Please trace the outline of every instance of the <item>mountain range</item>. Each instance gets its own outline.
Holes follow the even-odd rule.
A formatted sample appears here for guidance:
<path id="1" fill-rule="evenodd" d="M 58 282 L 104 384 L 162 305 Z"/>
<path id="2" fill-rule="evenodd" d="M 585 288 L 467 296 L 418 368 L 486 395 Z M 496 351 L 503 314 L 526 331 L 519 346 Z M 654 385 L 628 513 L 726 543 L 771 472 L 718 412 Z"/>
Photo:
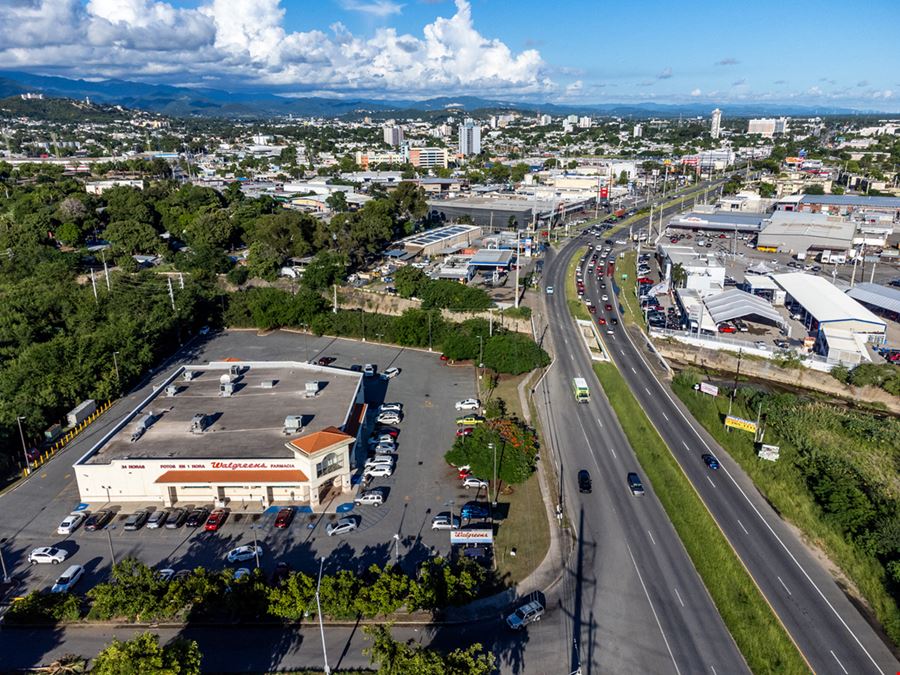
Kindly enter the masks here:
<path id="1" fill-rule="evenodd" d="M 268 118 L 276 116 L 323 117 L 359 116 L 368 115 L 375 118 L 419 116 L 423 114 L 434 117 L 455 112 L 515 111 L 556 115 L 583 114 L 628 117 L 668 117 L 708 115 L 713 105 L 709 103 L 667 104 L 653 102 L 586 104 L 561 104 L 494 100 L 470 96 L 432 98 L 425 100 L 386 100 L 308 97 L 287 97 L 263 91 L 229 91 L 205 88 L 191 88 L 114 79 L 92 81 L 34 74 L 18 71 L 0 71 L 0 98 L 31 92 L 42 93 L 46 96 L 79 99 L 90 98 L 93 102 L 120 105 L 176 117 L 199 116 L 242 118 Z M 751 104 L 722 104 L 718 106 L 727 117 L 742 117 L 773 115 L 808 116 L 875 114 L 879 111 L 844 108 L 755 103 Z"/>

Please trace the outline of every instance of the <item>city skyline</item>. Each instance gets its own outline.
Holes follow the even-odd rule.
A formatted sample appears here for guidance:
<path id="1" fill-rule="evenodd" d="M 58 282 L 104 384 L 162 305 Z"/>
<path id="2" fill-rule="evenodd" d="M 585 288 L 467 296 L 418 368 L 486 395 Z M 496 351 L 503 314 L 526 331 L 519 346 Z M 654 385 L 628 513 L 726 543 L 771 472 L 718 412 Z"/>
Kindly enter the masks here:
<path id="1" fill-rule="evenodd" d="M 848 13 L 835 1 L 780 6 L 768 0 L 754 5 L 751 11 L 728 6 L 678 6 L 652 1 L 639 7 L 624 3 L 597 6 L 576 0 L 560 8 L 530 1 L 510 5 L 476 0 L 397 2 L 393 0 L 328 0 L 311 12 L 300 2 L 288 0 L 170 0 L 166 2 L 94 0 L 37 1 L 0 5 L 0 55 L 9 69 L 87 79 L 113 78 L 192 87 L 269 91 L 280 95 L 419 99 L 467 94 L 518 101 L 589 104 L 611 102 L 708 103 L 710 108 L 727 103 L 780 103 L 814 106 L 839 106 L 895 112 L 900 110 L 900 76 L 890 28 L 900 16 L 897 6 L 877 0 L 867 13 Z M 843 36 L 865 36 L 865 51 L 848 49 L 836 60 L 816 37 L 830 32 L 838 16 Z M 798 35 L 781 34 L 779 27 L 803 27 Z"/>

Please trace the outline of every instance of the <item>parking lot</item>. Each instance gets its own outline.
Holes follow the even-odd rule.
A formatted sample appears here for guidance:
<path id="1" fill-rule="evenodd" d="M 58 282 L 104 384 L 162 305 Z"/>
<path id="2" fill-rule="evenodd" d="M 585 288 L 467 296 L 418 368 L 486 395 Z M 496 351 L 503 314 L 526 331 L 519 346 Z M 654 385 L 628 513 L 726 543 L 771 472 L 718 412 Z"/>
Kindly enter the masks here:
<path id="1" fill-rule="evenodd" d="M 196 528 L 123 530 L 124 519 L 143 505 L 161 509 L 161 504 L 109 504 L 117 514 L 107 529 L 88 533 L 81 527 L 69 536 L 56 534 L 57 525 L 80 502 L 71 464 L 89 449 L 103 431 L 147 393 L 153 382 L 134 392 L 97 422 L 97 429 L 85 434 L 18 487 L 0 497 L 0 544 L 8 572 L 20 581 L 16 594 L 48 587 L 69 564 L 83 564 L 86 574 L 76 590 L 83 592 L 108 575 L 110 560 L 133 556 L 156 568 L 190 569 L 201 565 L 215 570 L 229 565 L 224 558 L 232 548 L 258 541 L 263 547 L 261 566 L 270 572 L 278 561 L 286 561 L 294 569 L 317 571 L 317 557 L 325 556 L 327 569 L 362 569 L 374 563 L 383 564 L 399 555 L 402 566 L 410 569 L 426 557 L 450 552 L 449 532 L 431 530 L 431 518 L 440 512 L 458 509 L 469 500 L 488 501 L 483 491 L 463 489 L 455 471 L 444 462 L 443 455 L 455 438 L 456 401 L 475 396 L 475 377 L 471 368 L 445 365 L 438 354 L 349 340 L 324 338 L 280 331 L 264 336 L 242 330 L 214 334 L 187 349 L 179 361 L 157 374 L 161 377 L 179 364 L 232 358 L 263 360 L 336 358 L 332 366 L 341 367 L 374 363 L 380 371 L 392 366 L 402 370 L 394 379 L 366 378 L 366 398 L 371 407 L 367 422 L 371 427 L 378 404 L 387 401 L 403 403 L 404 415 L 399 436 L 396 470 L 390 478 L 374 478 L 371 487 L 383 488 L 387 500 L 381 507 L 352 505 L 353 492 L 326 506 L 327 513 L 297 513 L 288 529 L 273 527 L 279 504 L 264 512 L 251 503 L 234 505 L 218 533 Z M 27 557 L 32 548 L 58 545 L 70 554 L 63 565 L 28 565 Z M 347 513 L 361 516 L 359 530 L 330 538 L 324 528 Z M 177 503 L 179 507 L 204 506 L 211 508 L 212 504 Z M 108 506 L 93 503 L 91 512 Z M 364 460 L 364 454 L 357 454 L 358 467 Z M 232 567 L 254 565 L 252 560 Z"/>

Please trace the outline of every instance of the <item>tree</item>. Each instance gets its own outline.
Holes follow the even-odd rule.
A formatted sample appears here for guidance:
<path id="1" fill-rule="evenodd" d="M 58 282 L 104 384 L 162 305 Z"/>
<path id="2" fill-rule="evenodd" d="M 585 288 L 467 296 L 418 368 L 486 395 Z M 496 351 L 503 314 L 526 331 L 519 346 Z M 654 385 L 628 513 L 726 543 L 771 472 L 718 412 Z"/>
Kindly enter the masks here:
<path id="1" fill-rule="evenodd" d="M 164 646 L 159 644 L 159 636 L 148 632 L 124 642 L 115 639 L 95 657 L 91 671 L 92 675 L 201 675 L 201 655 L 196 641 L 178 640 Z"/>
<path id="2" fill-rule="evenodd" d="M 315 613 L 315 581 L 311 576 L 304 573 L 295 572 L 290 574 L 281 585 L 268 589 L 268 611 L 271 615 L 288 620 L 299 620 L 307 613 Z"/>
<path id="3" fill-rule="evenodd" d="M 455 466 L 469 464 L 474 475 L 492 476 L 494 471 L 495 453 L 498 480 L 512 484 L 522 483 L 529 478 L 535 469 L 535 458 L 537 451 L 537 440 L 534 432 L 516 420 L 506 419 L 494 419 L 477 426 L 470 435 L 457 438 L 453 446 L 445 455 L 446 461 Z"/>
<path id="4" fill-rule="evenodd" d="M 546 352 L 528 336 L 518 333 L 502 333 L 496 334 L 485 342 L 483 359 L 485 366 L 498 372 L 518 375 L 548 364 L 550 360 Z"/>
<path id="5" fill-rule="evenodd" d="M 765 182 L 761 182 L 758 189 L 761 198 L 770 198 L 775 197 L 777 191 L 775 185 Z"/>
<path id="6" fill-rule="evenodd" d="M 825 193 L 823 185 L 819 184 L 812 184 L 802 187 L 802 193 L 812 195 L 824 195 Z"/>
<path id="7" fill-rule="evenodd" d="M 348 210 L 348 206 L 345 194 L 343 191 L 335 191 L 326 198 L 326 204 L 333 212 L 344 212 Z"/>
<path id="8" fill-rule="evenodd" d="M 129 256 L 137 254 L 155 254 L 160 252 L 165 248 L 165 244 L 156 231 L 152 226 L 138 220 L 130 219 L 111 222 L 104 231 L 104 237 L 111 243 L 113 253 L 119 256 Z"/>
<path id="9" fill-rule="evenodd" d="M 673 287 L 678 288 L 684 287 L 687 281 L 687 273 L 683 266 L 680 262 L 673 265 L 671 273 Z"/>
<path id="10" fill-rule="evenodd" d="M 373 644 L 365 650 L 372 662 L 378 666 L 378 673 L 385 675 L 406 675 L 411 672 L 420 675 L 489 675 L 494 672 L 495 660 L 493 654 L 486 653 L 480 643 L 476 643 L 464 649 L 458 647 L 445 656 L 436 650 L 418 645 L 400 643 L 391 636 L 390 626 L 374 625 L 363 628 Z"/>
<path id="11" fill-rule="evenodd" d="M 399 296 L 403 298 L 408 298 L 418 296 L 419 292 L 429 280 L 423 271 L 410 265 L 408 265 L 397 270 L 394 276 L 394 285 Z"/>
<path id="12" fill-rule="evenodd" d="M 334 284 L 342 282 L 345 276 L 347 264 L 346 256 L 340 253 L 325 251 L 320 251 L 313 258 L 306 267 L 302 279 L 303 283 L 308 289 L 318 291 L 329 288 Z"/>

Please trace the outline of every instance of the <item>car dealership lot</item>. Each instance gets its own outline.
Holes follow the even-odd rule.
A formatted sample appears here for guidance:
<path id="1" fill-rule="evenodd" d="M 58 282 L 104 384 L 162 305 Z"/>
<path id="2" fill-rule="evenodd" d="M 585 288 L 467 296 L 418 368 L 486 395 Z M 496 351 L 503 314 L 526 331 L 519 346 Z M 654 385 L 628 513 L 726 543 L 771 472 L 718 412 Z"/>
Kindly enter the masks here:
<path id="1" fill-rule="evenodd" d="M 91 447 L 114 421 L 148 393 L 156 380 L 133 393 L 25 483 L 0 497 L 0 542 L 9 572 L 22 582 L 15 593 L 49 587 L 69 564 L 83 564 L 86 573 L 76 588 L 80 593 L 108 577 L 111 549 L 117 561 L 131 555 L 154 567 L 177 569 L 252 566 L 254 562 L 231 565 L 224 559 L 230 549 L 257 541 L 265 548 L 260 565 L 269 572 L 283 559 L 295 569 L 315 570 L 317 556 L 327 555 L 326 566 L 362 568 L 393 559 L 399 549 L 402 564 L 411 567 L 426 557 L 449 551 L 449 532 L 431 530 L 432 516 L 452 509 L 457 517 L 462 504 L 477 497 L 486 502 L 485 490 L 464 489 L 456 471 L 444 463 L 443 454 L 454 440 L 457 401 L 476 396 L 473 371 L 468 367 L 452 367 L 439 360 L 439 354 L 369 343 L 303 335 L 280 331 L 264 336 L 244 331 L 218 333 L 191 347 L 184 361 L 190 363 L 232 358 L 266 360 L 336 358 L 332 366 L 347 368 L 373 362 L 380 372 L 389 367 L 398 367 L 401 374 L 387 381 L 377 376 L 366 378 L 367 423 L 371 429 L 379 404 L 386 401 L 403 403 L 395 471 L 390 478 L 374 478 L 368 486 L 382 489 L 386 497 L 382 506 L 352 505 L 356 490 L 335 500 L 324 515 L 298 511 L 289 527 L 279 530 L 273 526 L 280 503 L 263 513 L 256 505 L 231 503 L 226 521 L 217 532 L 208 532 L 203 527 L 124 530 L 127 517 L 141 508 L 161 509 L 163 504 L 109 504 L 116 514 L 107 528 L 91 532 L 81 526 L 69 535 L 56 534 L 62 519 L 80 505 L 72 464 Z M 26 558 L 32 549 L 42 546 L 60 546 L 70 554 L 61 565 L 29 565 Z M 358 530 L 330 537 L 324 532 L 328 524 L 347 514 L 361 516 Z M 360 469 L 365 460 L 365 449 L 356 449 L 355 462 Z M 186 501 L 176 507 L 213 506 Z M 89 512 L 108 507 L 104 504 L 92 504 Z M 176 363 L 159 372 L 160 377 L 178 365 Z M 348 511 L 335 514 L 337 505 Z"/>

